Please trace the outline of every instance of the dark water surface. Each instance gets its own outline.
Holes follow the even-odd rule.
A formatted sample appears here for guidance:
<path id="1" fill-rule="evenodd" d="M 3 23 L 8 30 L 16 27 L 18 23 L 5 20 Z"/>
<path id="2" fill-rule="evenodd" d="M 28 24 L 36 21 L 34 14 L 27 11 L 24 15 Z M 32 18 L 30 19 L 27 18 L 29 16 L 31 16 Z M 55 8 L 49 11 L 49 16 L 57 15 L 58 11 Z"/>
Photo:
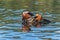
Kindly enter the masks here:
<path id="1" fill-rule="evenodd" d="M 45 25 L 40 28 L 31 27 L 31 30 L 33 31 L 27 32 L 22 32 L 21 30 L 22 24 L 21 23 L 21 19 L 22 17 L 20 15 L 22 11 L 23 10 L 14 10 L 2 8 L 0 8 L 0 40 L 60 40 L 60 14 L 56 14 L 45 12 L 47 13 L 43 13 L 39 11 L 40 13 L 43 17 L 52 21 L 53 22 L 47 25 Z"/>

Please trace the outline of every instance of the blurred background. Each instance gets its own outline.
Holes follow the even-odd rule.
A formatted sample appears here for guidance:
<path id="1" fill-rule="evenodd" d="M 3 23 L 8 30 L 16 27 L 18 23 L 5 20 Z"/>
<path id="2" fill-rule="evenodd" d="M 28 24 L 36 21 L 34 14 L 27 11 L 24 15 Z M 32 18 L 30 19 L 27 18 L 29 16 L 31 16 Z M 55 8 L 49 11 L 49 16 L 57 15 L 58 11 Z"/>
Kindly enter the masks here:
<path id="1" fill-rule="evenodd" d="M 51 13 L 52 12 L 56 13 L 60 13 L 59 10 L 60 12 L 60 0 L 0 0 L 0 8 L 1 8 L 14 9 L 14 10 L 21 9 L 28 9 L 32 11 L 33 9 L 33 11 L 37 11 L 42 10 L 40 11 L 46 12 L 46 11 Z"/>
<path id="2" fill-rule="evenodd" d="M 0 40 L 60 40 L 60 0 L 0 0 Z M 22 10 L 27 9 L 34 13 L 34 14 L 37 13 L 41 14 L 43 18 L 47 19 L 51 21 L 53 21 L 49 24 L 45 25 L 40 28 L 31 27 L 31 31 L 29 32 L 23 32 L 21 31 L 22 25 L 21 23 L 22 19 L 21 21 L 22 17 L 19 15 L 24 11 Z"/>

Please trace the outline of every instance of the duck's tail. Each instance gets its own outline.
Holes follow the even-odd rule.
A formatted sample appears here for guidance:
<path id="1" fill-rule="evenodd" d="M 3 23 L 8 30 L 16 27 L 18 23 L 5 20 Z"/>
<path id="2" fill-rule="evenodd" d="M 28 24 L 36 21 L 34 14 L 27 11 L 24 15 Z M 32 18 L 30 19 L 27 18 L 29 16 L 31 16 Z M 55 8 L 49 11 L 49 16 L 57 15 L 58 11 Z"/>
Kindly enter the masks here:
<path id="1" fill-rule="evenodd" d="M 47 24 L 51 23 L 51 21 L 47 19 L 41 19 L 43 20 L 39 22 L 42 24 Z"/>

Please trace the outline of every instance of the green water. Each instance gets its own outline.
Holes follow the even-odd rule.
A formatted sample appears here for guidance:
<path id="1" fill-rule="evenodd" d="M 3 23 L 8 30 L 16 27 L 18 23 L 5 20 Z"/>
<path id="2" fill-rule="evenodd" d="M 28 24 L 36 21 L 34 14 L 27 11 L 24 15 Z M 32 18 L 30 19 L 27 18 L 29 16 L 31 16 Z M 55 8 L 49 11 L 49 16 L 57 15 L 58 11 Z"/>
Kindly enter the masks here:
<path id="1" fill-rule="evenodd" d="M 56 13 L 55 12 L 51 12 L 50 10 L 46 9 L 48 7 L 44 6 L 45 4 L 44 5 L 38 5 L 38 3 L 35 3 L 36 0 L 31 2 L 31 0 L 18 0 L 18 1 L 17 0 L 0 0 L 0 40 L 60 40 L 60 14 L 58 14 L 59 12 L 56 11 Z M 24 9 L 29 9 L 30 11 L 34 13 L 38 13 L 42 15 L 42 17 L 52 21 L 50 24 L 48 24 L 41 27 L 41 28 L 35 28 L 35 27 L 31 27 L 31 29 L 32 31 L 29 32 L 22 32 L 21 29 L 22 28 L 21 19 L 22 18 L 20 15 Z M 41 0 L 41 2 L 46 2 Z M 50 3 L 51 1 L 47 2 Z M 48 8 L 51 8 L 50 6 Z M 45 8 L 46 10 L 44 10 Z M 40 1 L 40 0 L 37 0 Z M 34 3 L 35 3 L 35 4 Z M 36 5 L 35 5 L 36 4 Z M 42 6 L 43 6 L 43 7 Z"/>
<path id="2" fill-rule="evenodd" d="M 52 14 L 47 12 L 46 11 L 44 15 L 44 12 L 38 11 L 33 11 L 31 12 L 38 13 L 39 12 L 43 17 L 44 18 L 48 19 L 52 21 L 51 23 L 41 27 L 42 28 L 38 28 L 32 27 L 31 28 L 32 31 L 28 32 L 22 32 L 21 29 L 22 27 L 21 20 L 22 22 L 21 18 L 23 18 L 19 15 L 22 13 L 22 9 L 18 10 L 7 9 L 5 8 L 0 8 L 0 40 L 60 40 L 60 17 L 59 19 L 60 15 L 60 14 Z"/>

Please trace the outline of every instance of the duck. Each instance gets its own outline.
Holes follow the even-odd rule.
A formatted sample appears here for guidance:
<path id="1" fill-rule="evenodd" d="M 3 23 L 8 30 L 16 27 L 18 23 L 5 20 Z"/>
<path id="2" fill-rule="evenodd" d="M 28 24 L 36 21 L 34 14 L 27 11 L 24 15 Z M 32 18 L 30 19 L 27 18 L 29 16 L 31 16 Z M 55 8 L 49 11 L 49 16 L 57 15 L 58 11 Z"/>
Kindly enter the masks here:
<path id="1" fill-rule="evenodd" d="M 36 14 L 33 20 L 33 24 L 35 27 L 38 27 L 38 28 L 46 24 L 48 24 L 52 22 L 50 20 L 43 18 L 40 14 Z M 42 24 L 44 24 L 42 25 Z"/>
<path id="2" fill-rule="evenodd" d="M 31 27 L 30 29 L 31 25 L 30 24 L 32 24 L 32 26 L 37 27 L 35 28 L 39 28 L 43 25 L 41 24 L 47 24 L 51 23 L 51 21 L 47 19 L 45 19 L 39 14 L 34 15 L 27 10 L 25 10 L 22 15 L 22 24 L 23 24 L 22 28 L 22 32 L 27 32 L 31 31 Z M 30 20 L 28 20 L 29 18 Z M 34 18 L 32 18 L 32 17 L 33 17 Z M 30 22 L 31 23 L 29 23 L 29 22 Z M 30 19 L 30 18 L 31 18 L 31 19 Z"/>
<path id="3" fill-rule="evenodd" d="M 24 32 L 28 32 L 32 29 L 30 29 L 31 25 L 28 23 L 28 19 L 32 17 L 34 15 L 28 11 L 30 10 L 24 10 L 22 14 L 22 25 L 23 23 L 22 30 Z"/>

